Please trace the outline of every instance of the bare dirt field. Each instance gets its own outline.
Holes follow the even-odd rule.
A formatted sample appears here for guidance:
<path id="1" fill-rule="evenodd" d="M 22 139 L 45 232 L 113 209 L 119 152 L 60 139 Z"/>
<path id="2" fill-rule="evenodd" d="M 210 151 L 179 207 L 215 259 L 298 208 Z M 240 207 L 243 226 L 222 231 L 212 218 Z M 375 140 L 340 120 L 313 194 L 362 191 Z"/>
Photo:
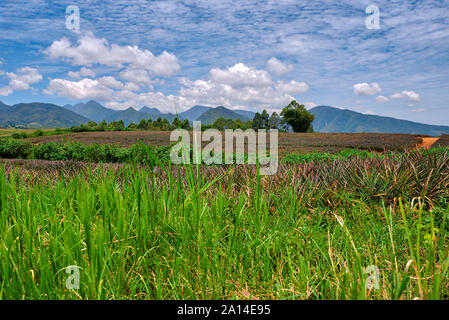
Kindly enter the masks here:
<path id="1" fill-rule="evenodd" d="M 422 139 L 414 135 L 402 134 L 360 133 L 356 134 L 346 133 L 279 133 L 279 150 L 281 154 L 288 153 L 329 152 L 337 152 L 345 148 L 352 148 L 381 151 L 388 150 L 403 150 L 413 148 L 422 143 Z M 140 140 L 144 143 L 156 146 L 170 145 L 170 131 L 108 131 L 106 132 L 93 132 L 75 133 L 37 137 L 28 139 L 33 143 L 38 144 L 49 142 L 72 141 L 76 141 L 87 144 L 113 144 L 126 147 L 136 143 Z"/>
<path id="2" fill-rule="evenodd" d="M 422 137 L 422 143 L 417 145 L 419 146 L 417 147 L 423 147 L 425 149 L 430 149 L 439 139 L 440 138 L 428 137 Z"/>

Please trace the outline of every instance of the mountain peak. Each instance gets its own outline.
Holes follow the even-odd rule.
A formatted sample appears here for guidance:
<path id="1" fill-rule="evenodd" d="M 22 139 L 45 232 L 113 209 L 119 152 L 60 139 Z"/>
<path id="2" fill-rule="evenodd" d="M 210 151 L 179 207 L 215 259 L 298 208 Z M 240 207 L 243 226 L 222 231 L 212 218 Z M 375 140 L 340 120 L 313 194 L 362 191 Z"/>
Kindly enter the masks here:
<path id="1" fill-rule="evenodd" d="M 93 104 L 103 106 L 101 104 L 94 100 L 90 100 L 85 104 L 89 104 L 92 105 Z"/>
<path id="2" fill-rule="evenodd" d="M 212 108 L 201 114 L 197 119 L 198 120 L 207 125 L 207 124 L 211 124 L 221 117 L 226 119 L 230 119 L 234 120 L 239 119 L 244 122 L 245 122 L 252 119 L 249 119 L 251 118 L 241 114 L 227 108 L 223 106 L 219 106 L 215 108 Z"/>
<path id="3" fill-rule="evenodd" d="M 183 112 L 180 112 L 179 115 L 181 117 L 190 120 L 188 121 L 193 121 L 197 119 L 205 112 L 213 108 L 208 106 L 206 106 L 196 105 L 191 108 Z"/>
<path id="4" fill-rule="evenodd" d="M 68 109 L 76 113 L 96 122 L 100 122 L 104 120 L 113 114 L 118 112 L 117 111 L 105 107 L 99 103 L 93 100 L 91 100 L 86 103 L 79 103 L 69 107 L 65 106 Z"/>
<path id="5" fill-rule="evenodd" d="M 143 107 L 138 111 L 152 114 L 163 114 L 156 108 L 150 108 L 146 106 Z"/>

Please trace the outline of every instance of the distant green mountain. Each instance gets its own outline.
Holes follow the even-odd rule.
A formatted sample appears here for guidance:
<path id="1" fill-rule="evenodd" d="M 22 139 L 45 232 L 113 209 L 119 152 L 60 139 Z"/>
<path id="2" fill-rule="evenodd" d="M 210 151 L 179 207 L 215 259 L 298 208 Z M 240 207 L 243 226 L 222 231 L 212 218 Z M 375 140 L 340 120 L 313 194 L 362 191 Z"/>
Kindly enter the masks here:
<path id="1" fill-rule="evenodd" d="M 131 122 L 137 124 L 143 119 L 151 119 L 155 120 L 159 117 L 165 118 L 172 123 L 176 115 L 169 113 L 163 113 L 155 108 L 144 107 L 138 110 L 131 107 L 125 110 L 111 110 L 94 101 L 90 101 L 86 103 L 79 103 L 73 106 L 69 105 L 62 107 L 53 104 L 39 103 L 23 103 L 9 106 L 0 101 L 0 127 L 47 128 L 63 128 L 85 124 L 92 120 L 98 123 L 104 120 L 108 122 L 123 120 L 126 126 Z M 439 136 L 443 134 L 449 134 L 449 126 L 430 125 L 392 118 L 373 115 L 367 115 L 349 110 L 344 110 L 328 106 L 318 106 L 308 111 L 315 115 L 313 125 L 315 132 L 336 132 L 359 133 L 364 132 L 403 133 Z M 179 114 L 180 119 L 198 120 L 205 124 L 210 124 L 221 117 L 234 120 L 239 119 L 244 122 L 251 120 L 254 116 L 254 112 L 239 110 L 231 110 L 222 106 L 214 108 L 205 106 L 196 106 Z"/>
<path id="2" fill-rule="evenodd" d="M 0 102 L 0 111 L 3 110 L 7 109 L 9 106 L 5 104 L 1 101 Z"/>
<path id="3" fill-rule="evenodd" d="M 223 112 L 222 116 L 225 118 L 226 114 L 228 114 L 230 118 L 239 118 L 243 121 L 251 120 L 254 118 L 255 112 L 243 110 L 231 110 L 221 106 L 216 108 L 205 106 L 196 105 L 188 110 L 183 112 L 179 114 L 181 118 L 187 119 L 191 122 L 195 120 L 201 120 L 200 117 L 204 114 L 209 111 L 205 116 L 206 118 L 210 117 L 218 119 L 220 116 L 216 117 L 217 114 Z M 214 111 L 210 111 L 210 110 L 216 109 Z"/>
<path id="4" fill-rule="evenodd" d="M 148 113 L 138 111 L 135 109 L 131 107 L 127 108 L 129 109 L 118 111 L 114 113 L 105 119 L 107 122 L 118 121 L 123 120 L 123 121 L 126 127 L 130 122 L 137 124 L 143 119 L 148 119 L 149 117 Z"/>
<path id="5" fill-rule="evenodd" d="M 163 115 L 162 111 L 161 113 L 157 108 L 151 108 L 144 106 L 138 111 L 143 112 L 144 112 L 151 115 L 153 117 L 158 117 Z"/>
<path id="6" fill-rule="evenodd" d="M 141 112 L 143 112 L 149 115 L 146 119 L 150 118 L 155 121 L 159 116 L 161 119 L 166 118 L 171 124 L 177 115 L 170 113 L 164 113 L 160 112 L 157 108 L 152 108 L 144 107 L 139 110 Z M 179 116 L 180 119 L 185 119 L 181 116 Z"/>
<path id="7" fill-rule="evenodd" d="M 192 122 L 193 121 L 199 118 L 202 114 L 211 109 L 213 107 L 195 105 L 197 106 L 195 106 L 186 111 L 182 112 L 179 114 L 182 118 L 187 119 Z"/>
<path id="8" fill-rule="evenodd" d="M 312 124 L 315 132 L 334 133 L 340 132 L 355 133 L 368 132 L 391 133 L 399 133 L 418 134 L 438 136 L 445 133 L 449 133 L 449 126 L 441 126 L 418 123 L 410 121 L 374 115 L 367 115 L 349 110 L 345 110 L 327 106 L 318 106 L 309 110 L 315 117 Z"/>
<path id="9" fill-rule="evenodd" d="M 234 120 L 239 119 L 244 122 L 245 122 L 253 119 L 235 112 L 222 106 L 218 106 L 220 107 L 213 108 L 203 113 L 197 120 L 206 125 L 211 124 L 221 117 Z"/>
<path id="10" fill-rule="evenodd" d="M 165 114 L 154 108 L 144 107 L 139 110 L 137 110 L 131 107 L 125 110 L 115 110 L 105 107 L 99 103 L 92 100 L 86 103 L 79 103 L 75 105 L 66 105 L 63 107 L 98 123 L 102 122 L 104 120 L 108 122 L 123 120 L 125 125 L 127 125 L 131 122 L 138 124 L 143 119 L 151 119 L 155 120 L 159 117 L 164 118 L 172 122 L 176 115 L 169 113 Z"/>
<path id="11" fill-rule="evenodd" d="M 9 107 L 0 109 L 0 127 L 13 127 L 36 128 L 64 128 L 82 124 L 88 122 L 88 119 L 71 111 L 53 104 L 39 103 L 22 103 Z"/>
<path id="12" fill-rule="evenodd" d="M 143 119 L 150 119 L 155 120 L 160 117 L 161 119 L 166 118 L 171 124 L 176 116 L 176 114 L 170 113 L 163 113 L 156 108 L 152 108 L 145 106 L 138 110 L 131 107 L 125 110 L 115 110 L 107 108 L 95 101 L 90 101 L 86 103 L 79 103 L 75 105 L 66 105 L 63 107 L 98 123 L 104 120 L 108 122 L 123 120 L 126 126 L 131 122 L 138 124 Z M 204 121 L 209 122 L 209 119 L 214 119 L 212 122 L 221 117 L 235 119 L 239 118 L 243 121 L 252 120 L 255 114 L 254 112 L 241 110 L 231 110 L 224 107 L 220 107 L 214 108 L 206 106 L 201 106 L 197 105 L 184 112 L 179 113 L 178 115 L 181 120 L 187 119 L 191 122 L 198 119 Z"/>
<path id="13" fill-rule="evenodd" d="M 130 123 L 138 124 L 143 119 L 147 120 L 150 119 L 155 120 L 159 117 L 164 118 L 166 118 L 171 124 L 176 116 L 170 113 L 166 114 L 161 113 L 152 111 L 151 108 L 143 109 L 152 112 L 150 113 L 140 111 L 130 107 L 128 109 L 115 112 L 110 116 L 105 119 L 107 122 L 124 120 L 123 121 L 126 127 Z"/>
<path id="14" fill-rule="evenodd" d="M 75 105 L 64 105 L 65 108 L 85 117 L 98 123 L 99 123 L 108 118 L 113 116 L 118 111 L 107 108 L 103 106 L 97 102 L 92 100 L 86 103 L 79 103 Z"/>
<path id="15" fill-rule="evenodd" d="M 243 110 L 233 110 L 233 111 L 250 119 L 251 120 L 253 119 L 256 113 L 256 112 L 249 111 Z"/>

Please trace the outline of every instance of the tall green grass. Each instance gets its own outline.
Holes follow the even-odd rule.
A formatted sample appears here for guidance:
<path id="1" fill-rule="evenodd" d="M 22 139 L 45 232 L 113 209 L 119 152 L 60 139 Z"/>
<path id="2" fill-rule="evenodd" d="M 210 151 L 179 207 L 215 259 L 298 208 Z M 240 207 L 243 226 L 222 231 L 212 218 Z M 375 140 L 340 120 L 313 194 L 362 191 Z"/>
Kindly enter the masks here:
<path id="1" fill-rule="evenodd" d="M 105 166 L 89 167 L 69 176 L 48 173 L 31 178 L 19 168 L 0 168 L 0 299 L 416 299 L 449 299 L 448 268 L 449 263 L 447 190 L 429 192 L 434 170 L 441 170 L 437 175 L 447 173 L 447 158 L 441 165 L 432 165 L 431 157 L 426 168 L 410 169 L 415 174 L 399 189 L 391 189 L 395 197 L 379 196 L 375 197 L 363 196 L 369 186 L 380 187 L 379 178 L 372 180 L 376 173 L 363 166 L 363 162 L 343 162 L 335 171 L 313 164 L 302 167 L 282 166 L 277 176 L 261 177 L 257 167 L 230 167 L 212 170 L 198 166 L 170 167 L 146 167 L 127 165 L 115 170 Z M 80 290 L 67 289 L 65 268 L 71 265 L 80 266 Z M 365 269 L 373 265 L 379 268 L 379 290 L 365 286 L 369 276 Z M 346 188 L 330 183 L 339 176 L 353 176 L 354 184 Z M 447 187 L 447 180 L 438 181 L 436 189 Z M 413 187 L 413 180 L 424 188 Z M 392 170 L 387 176 L 397 179 Z M 356 188 L 363 180 L 366 187 Z M 347 172 L 336 172 L 344 167 Z"/>

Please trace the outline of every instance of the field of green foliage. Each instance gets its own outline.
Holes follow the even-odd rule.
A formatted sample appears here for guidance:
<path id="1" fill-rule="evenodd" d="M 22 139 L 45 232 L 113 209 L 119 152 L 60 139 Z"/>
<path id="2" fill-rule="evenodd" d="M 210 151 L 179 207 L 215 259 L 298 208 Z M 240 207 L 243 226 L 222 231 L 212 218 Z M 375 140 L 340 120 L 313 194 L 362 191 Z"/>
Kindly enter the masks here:
<path id="1" fill-rule="evenodd" d="M 68 161 L 24 160 L 1 160 L 0 168 L 0 299 L 449 299 L 448 269 L 449 263 L 449 152 L 444 148 L 432 150 L 378 155 L 348 151 L 333 155 L 290 155 L 274 176 L 259 176 L 257 166 L 150 166 L 141 161 L 111 164 Z M 30 152 L 38 159 L 63 160 L 51 154 L 98 154 L 100 150 L 90 150 L 84 146 L 71 145 L 70 150 L 60 151 L 61 145 L 33 146 Z M 67 289 L 65 268 L 72 265 L 80 267 L 80 289 Z M 152 159 L 156 150 L 146 148 L 142 152 Z M 76 147 L 87 149 L 83 151 L 72 151 Z M 22 150 L 17 146 L 8 150 Z"/>

